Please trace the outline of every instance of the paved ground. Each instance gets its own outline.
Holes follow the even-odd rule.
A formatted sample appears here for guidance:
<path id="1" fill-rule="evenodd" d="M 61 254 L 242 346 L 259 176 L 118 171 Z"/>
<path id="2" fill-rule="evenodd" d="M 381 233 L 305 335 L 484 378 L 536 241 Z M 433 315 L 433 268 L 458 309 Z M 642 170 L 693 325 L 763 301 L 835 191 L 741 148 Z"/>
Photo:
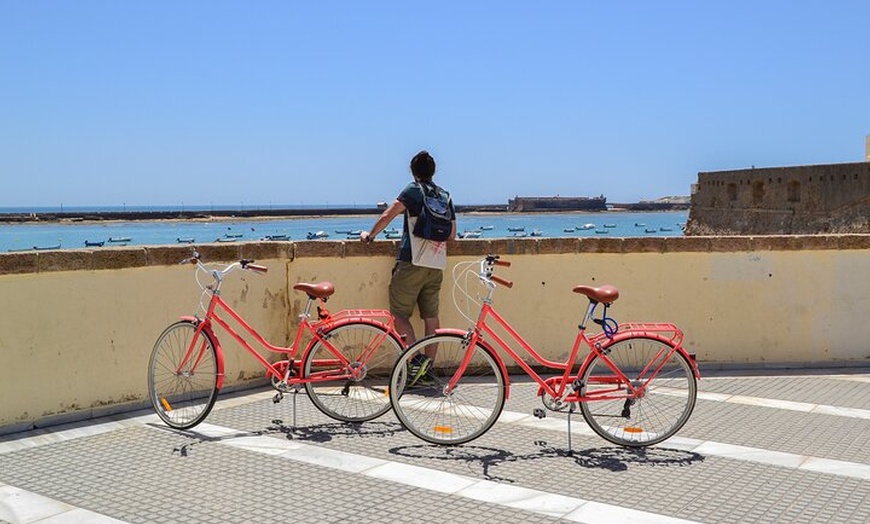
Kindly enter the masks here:
<path id="1" fill-rule="evenodd" d="M 488 434 L 465 446 L 446 448 L 427 445 L 403 430 L 391 413 L 376 421 L 355 426 L 338 423 L 320 414 L 302 393 L 297 396 L 294 427 L 292 395 L 276 406 L 266 389 L 221 399 L 206 422 L 188 432 L 171 431 L 146 412 L 0 437 L 0 522 L 22 523 L 125 522 L 397 522 L 413 520 L 425 522 L 675 522 L 736 523 L 755 522 L 870 523 L 870 370 L 863 373 L 852 370 L 768 374 L 704 376 L 693 417 L 676 437 L 641 452 L 615 447 L 591 433 L 580 415 L 572 417 L 572 454 L 569 450 L 566 417 L 533 418 L 530 412 L 539 405 L 529 384 L 516 384 L 502 418 Z"/>

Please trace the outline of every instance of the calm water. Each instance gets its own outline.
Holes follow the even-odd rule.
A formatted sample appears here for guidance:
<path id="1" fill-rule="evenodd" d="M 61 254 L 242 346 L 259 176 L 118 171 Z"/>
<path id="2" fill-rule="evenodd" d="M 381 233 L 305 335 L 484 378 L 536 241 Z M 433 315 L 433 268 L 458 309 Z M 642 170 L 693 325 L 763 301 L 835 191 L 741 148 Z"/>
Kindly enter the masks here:
<path id="1" fill-rule="evenodd" d="M 231 219 L 208 221 L 155 221 L 88 223 L 0 224 L 0 252 L 53 248 L 70 249 L 86 248 L 86 243 L 103 243 L 103 247 L 126 245 L 158 245 L 177 244 L 181 241 L 199 243 L 211 243 L 219 240 L 236 242 L 259 240 L 271 236 L 285 236 L 292 240 L 304 240 L 309 233 L 323 232 L 328 235 L 327 240 L 346 240 L 348 235 L 342 231 L 369 230 L 377 215 L 346 217 L 320 217 L 256 220 Z M 500 238 L 524 235 L 530 236 L 534 230 L 544 237 L 589 237 L 682 236 L 681 225 L 686 223 L 688 211 L 643 213 L 629 212 L 539 214 L 459 214 L 457 227 L 461 233 L 467 230 L 481 230 L 481 238 Z M 403 222 L 400 216 L 389 227 L 400 230 Z M 512 231 L 521 227 L 524 231 Z"/>

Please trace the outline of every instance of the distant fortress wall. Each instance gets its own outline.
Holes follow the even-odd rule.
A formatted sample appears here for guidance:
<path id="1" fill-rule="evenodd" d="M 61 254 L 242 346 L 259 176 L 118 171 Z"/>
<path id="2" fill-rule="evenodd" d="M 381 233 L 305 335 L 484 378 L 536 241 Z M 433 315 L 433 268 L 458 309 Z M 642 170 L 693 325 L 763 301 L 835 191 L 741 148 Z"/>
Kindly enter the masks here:
<path id="1" fill-rule="evenodd" d="M 548 197 L 522 197 L 518 196 L 508 201 L 508 211 L 513 212 L 546 211 L 573 211 L 577 210 L 592 211 L 606 211 L 606 198 L 602 195 L 598 197 L 562 197 L 558 196 Z"/>
<path id="2" fill-rule="evenodd" d="M 741 235 L 850 233 L 870 233 L 870 162 L 750 169 L 700 173 L 691 198 L 691 206 L 685 235 Z"/>

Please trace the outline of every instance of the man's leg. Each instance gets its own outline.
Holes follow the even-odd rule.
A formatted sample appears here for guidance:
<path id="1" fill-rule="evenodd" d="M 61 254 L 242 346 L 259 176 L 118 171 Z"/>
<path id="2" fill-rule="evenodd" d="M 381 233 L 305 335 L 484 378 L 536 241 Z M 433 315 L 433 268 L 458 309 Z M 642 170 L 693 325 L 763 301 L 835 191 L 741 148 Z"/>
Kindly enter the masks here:
<path id="1" fill-rule="evenodd" d="M 404 342 L 408 347 L 416 341 L 414 330 L 409 318 L 397 315 L 394 314 L 395 328 L 399 334 L 404 336 Z"/>

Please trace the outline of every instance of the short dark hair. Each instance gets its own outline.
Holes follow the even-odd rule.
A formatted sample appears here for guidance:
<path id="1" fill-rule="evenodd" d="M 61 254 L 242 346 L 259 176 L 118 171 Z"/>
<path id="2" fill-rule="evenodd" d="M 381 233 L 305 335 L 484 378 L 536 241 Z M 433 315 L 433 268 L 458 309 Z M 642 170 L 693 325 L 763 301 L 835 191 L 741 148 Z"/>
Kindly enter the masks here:
<path id="1" fill-rule="evenodd" d="M 410 168 L 413 175 L 416 179 L 424 181 L 431 181 L 434 175 L 436 168 L 436 164 L 434 158 L 425 150 L 418 152 L 410 161 Z"/>

